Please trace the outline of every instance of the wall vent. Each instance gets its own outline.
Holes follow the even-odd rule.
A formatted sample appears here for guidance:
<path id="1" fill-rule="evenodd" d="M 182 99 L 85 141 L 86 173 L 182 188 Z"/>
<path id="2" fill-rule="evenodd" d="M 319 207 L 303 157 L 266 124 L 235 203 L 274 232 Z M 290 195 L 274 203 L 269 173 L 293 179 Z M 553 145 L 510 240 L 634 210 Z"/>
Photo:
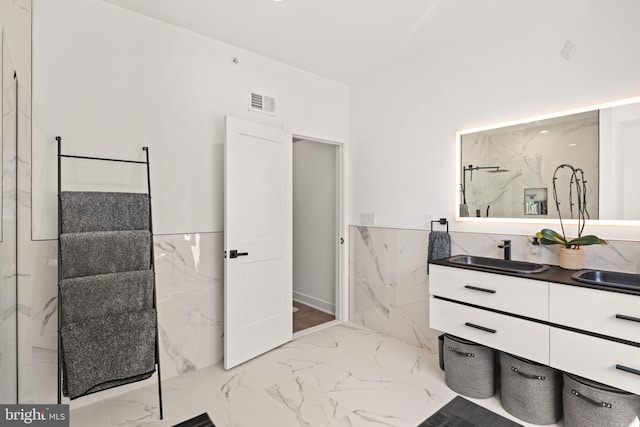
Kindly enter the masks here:
<path id="1" fill-rule="evenodd" d="M 249 110 L 252 111 L 275 115 L 276 107 L 275 98 L 259 94 L 259 93 L 249 90 Z"/>

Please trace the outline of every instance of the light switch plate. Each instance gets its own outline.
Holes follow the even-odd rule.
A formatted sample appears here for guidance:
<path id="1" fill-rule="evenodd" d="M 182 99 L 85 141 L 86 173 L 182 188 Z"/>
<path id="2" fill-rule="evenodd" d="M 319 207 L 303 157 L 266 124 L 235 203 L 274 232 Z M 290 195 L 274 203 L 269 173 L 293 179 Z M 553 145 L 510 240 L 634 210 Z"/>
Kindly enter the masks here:
<path id="1" fill-rule="evenodd" d="M 425 225 L 428 229 L 431 225 L 431 221 L 433 221 L 435 217 L 435 216 L 434 212 L 426 212 L 425 217 Z"/>
<path id="2" fill-rule="evenodd" d="M 375 225 L 376 223 L 376 214 L 374 213 L 361 213 L 360 216 L 360 224 L 363 225 Z"/>

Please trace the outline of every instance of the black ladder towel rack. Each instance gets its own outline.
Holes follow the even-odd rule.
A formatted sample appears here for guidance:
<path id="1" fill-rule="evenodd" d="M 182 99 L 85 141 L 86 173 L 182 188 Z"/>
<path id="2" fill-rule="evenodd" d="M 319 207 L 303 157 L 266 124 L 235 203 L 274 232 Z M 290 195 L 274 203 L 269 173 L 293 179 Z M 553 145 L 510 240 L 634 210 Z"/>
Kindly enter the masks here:
<path id="1" fill-rule="evenodd" d="M 61 149 L 61 144 L 62 138 L 58 136 L 55 138 L 57 142 L 58 157 L 57 161 L 58 209 L 58 382 L 57 401 L 60 405 L 62 398 L 62 373 L 64 368 L 62 334 L 62 317 L 61 313 L 62 309 L 61 292 L 61 267 L 62 263 L 60 238 L 62 233 L 62 158 L 82 159 L 98 161 L 117 162 L 146 165 L 147 181 L 148 211 L 148 219 L 150 246 L 149 250 L 150 254 L 149 267 L 152 278 L 152 302 L 155 313 L 155 341 L 154 345 L 155 359 L 154 364 L 157 371 L 158 387 L 159 413 L 161 421 L 163 418 L 163 410 L 161 376 L 159 353 L 159 339 L 157 315 L 157 297 L 154 258 L 153 230 L 151 200 L 151 188 L 150 173 L 149 150 L 146 146 L 141 148 L 145 153 L 145 161 L 96 157 L 62 154 Z M 117 385 L 116 385 L 107 388 L 116 387 Z"/>

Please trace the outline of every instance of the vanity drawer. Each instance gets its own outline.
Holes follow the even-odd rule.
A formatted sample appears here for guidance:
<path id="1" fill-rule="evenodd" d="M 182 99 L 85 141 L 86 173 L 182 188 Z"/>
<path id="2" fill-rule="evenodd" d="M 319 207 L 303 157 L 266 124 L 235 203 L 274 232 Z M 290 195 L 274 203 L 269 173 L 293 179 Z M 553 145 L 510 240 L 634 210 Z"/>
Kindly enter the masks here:
<path id="1" fill-rule="evenodd" d="M 494 309 L 542 320 L 548 320 L 548 283 L 543 281 L 520 278 L 516 277 L 436 265 L 431 265 L 429 277 L 430 294 Z"/>
<path id="2" fill-rule="evenodd" d="M 591 336 L 564 330 L 552 327 L 550 333 L 550 365 L 555 368 L 640 395 L 640 348 Z M 638 374 L 631 373 L 615 368 L 619 365 L 637 370 Z"/>
<path id="3" fill-rule="evenodd" d="M 640 296 L 619 293 L 559 284 L 551 283 L 549 292 L 550 306 L 549 318 L 550 322 L 588 331 L 636 342 L 640 342 Z"/>
<path id="4" fill-rule="evenodd" d="M 441 300 L 430 296 L 430 327 L 493 348 L 545 364 L 549 363 L 549 326 L 505 315 Z"/>

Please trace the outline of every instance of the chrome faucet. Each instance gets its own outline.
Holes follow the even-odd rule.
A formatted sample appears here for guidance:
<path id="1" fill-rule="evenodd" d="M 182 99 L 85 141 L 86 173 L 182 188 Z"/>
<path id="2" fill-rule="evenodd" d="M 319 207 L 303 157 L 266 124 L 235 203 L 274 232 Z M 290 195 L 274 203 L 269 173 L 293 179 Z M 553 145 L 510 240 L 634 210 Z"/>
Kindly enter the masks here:
<path id="1" fill-rule="evenodd" d="M 498 248 L 504 249 L 504 260 L 510 260 L 511 258 L 511 241 L 509 240 L 502 240 L 503 244 L 499 245 L 498 244 Z"/>

